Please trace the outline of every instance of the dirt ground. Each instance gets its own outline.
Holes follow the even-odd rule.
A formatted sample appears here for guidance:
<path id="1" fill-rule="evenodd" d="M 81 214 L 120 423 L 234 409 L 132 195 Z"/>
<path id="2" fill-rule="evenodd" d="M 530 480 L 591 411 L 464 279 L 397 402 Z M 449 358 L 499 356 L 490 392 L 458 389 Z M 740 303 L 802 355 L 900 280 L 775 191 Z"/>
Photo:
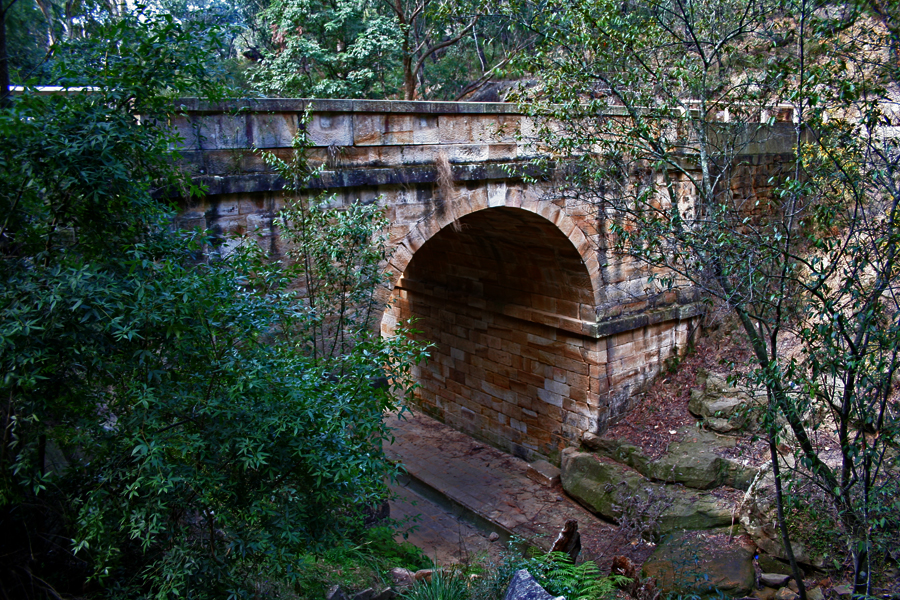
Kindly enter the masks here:
<path id="1" fill-rule="evenodd" d="M 688 412 L 691 389 L 699 387 L 698 377 L 702 371 L 726 374 L 746 369 L 751 357 L 750 349 L 743 342 L 742 338 L 725 325 L 720 325 L 715 329 L 704 332 L 685 356 L 659 377 L 638 399 L 635 407 L 623 420 L 611 427 L 606 435 L 613 438 L 623 439 L 640 448 L 653 460 L 665 454 L 670 443 L 682 440 L 677 430 L 697 423 L 697 419 Z M 750 464 L 760 464 L 768 459 L 766 444 L 752 436 L 747 435 L 737 438 L 737 446 L 728 450 L 729 457 L 749 458 Z"/>

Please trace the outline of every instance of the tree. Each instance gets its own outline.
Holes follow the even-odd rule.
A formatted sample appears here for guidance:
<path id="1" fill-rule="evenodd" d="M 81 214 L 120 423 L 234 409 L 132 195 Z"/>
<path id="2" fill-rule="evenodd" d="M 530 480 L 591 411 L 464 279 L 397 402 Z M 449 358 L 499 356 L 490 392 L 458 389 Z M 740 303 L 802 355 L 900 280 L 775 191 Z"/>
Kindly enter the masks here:
<path id="1" fill-rule="evenodd" d="M 454 3 L 431 0 L 385 0 L 385 4 L 394 15 L 402 33 L 402 59 L 404 100 L 416 100 L 419 80 L 423 73 L 425 61 L 441 50 L 459 43 L 468 33 L 473 31 L 479 18 L 479 14 L 466 15 L 463 22 L 457 23 L 460 5 Z"/>
<path id="2" fill-rule="evenodd" d="M 53 76 L 61 85 L 92 85 L 92 92 L 47 96 L 26 92 L 0 113 L 0 358 L 0 432 L 0 525 L 3 529 L 0 589 L 9 597 L 51 597 L 100 589 L 109 597 L 249 597 L 297 581 L 303 556 L 345 542 L 361 524 L 360 508 L 385 498 L 385 481 L 396 469 L 382 455 L 383 410 L 397 401 L 377 378 L 388 377 L 395 391 L 405 389 L 404 369 L 419 355 L 401 339 L 383 341 L 373 334 L 340 348 L 329 361 L 315 358 L 306 344 L 290 336 L 318 318 L 305 299 L 289 289 L 291 271 L 261 260 L 253 244 L 229 257 L 205 261 L 201 249 L 211 243 L 201 232 L 172 231 L 170 207 L 155 198 L 164 189 L 198 192 L 177 170 L 177 141 L 166 127 L 174 96 L 192 91 L 216 93 L 200 41 L 211 40 L 208 29 L 163 15 L 139 14 L 100 24 L 97 36 L 58 44 Z M 366 256 L 379 255 L 376 215 L 370 210 L 334 216 Z"/>
<path id="3" fill-rule="evenodd" d="M 268 33 L 260 43 L 262 50 L 251 76 L 252 83 L 263 93 L 283 96 L 387 98 L 401 96 L 407 100 L 431 98 L 454 99 L 479 86 L 492 77 L 502 74 L 504 69 L 532 39 L 505 11 L 493 10 L 480 1 L 457 3 L 434 0 L 341 0 L 335 3 L 322 3 L 315 0 L 276 0 L 259 13 L 258 31 Z"/>
<path id="4" fill-rule="evenodd" d="M 399 59 L 401 33 L 396 22 L 382 11 L 377 3 L 365 0 L 341 0 L 335 4 L 316 0 L 276 0 L 259 16 L 265 25 L 259 29 L 272 33 L 264 45 L 263 59 L 251 77 L 251 82 L 264 93 L 300 97 L 384 98 L 391 95 L 398 87 L 395 68 Z"/>
<path id="5" fill-rule="evenodd" d="M 476 90 L 492 78 L 504 73 L 504 68 L 532 43 L 534 38 L 525 27 L 517 27 L 523 14 L 513 19 L 508 10 L 499 3 L 469 2 L 450 2 L 431 0 L 382 0 L 396 17 L 403 33 L 402 48 L 403 91 L 405 101 L 421 98 L 459 99 L 469 92 Z"/>
<path id="6" fill-rule="evenodd" d="M 793 477 L 808 477 L 828 499 L 855 573 L 855 593 L 871 594 L 874 554 L 883 554 L 896 544 L 897 512 L 897 399 L 893 386 L 898 367 L 897 245 L 900 153 L 889 128 L 891 100 L 897 89 L 897 14 L 880 3 L 800 1 L 796 2 L 649 0 L 634 2 L 563 2 L 547 13 L 549 38 L 534 67 L 546 74 L 545 95 L 533 111 L 546 119 L 542 137 L 568 162 L 568 191 L 596 209 L 608 243 L 600 249 L 645 266 L 643 287 L 653 291 L 690 287 L 722 302 L 738 319 L 755 358 L 745 381 L 767 390 L 764 430 L 770 446 L 782 538 L 801 585 L 783 508 L 783 485 Z M 789 139 L 795 165 L 764 176 L 773 193 L 754 195 L 740 185 L 740 175 L 755 176 L 746 157 L 775 134 Z M 794 448 L 795 460 L 786 462 L 777 449 L 785 440 Z M 824 457 L 828 444 L 840 448 L 837 462 Z M 788 123 L 776 124 L 786 102 Z M 793 355 L 784 350 L 788 343 L 799 347 Z"/>

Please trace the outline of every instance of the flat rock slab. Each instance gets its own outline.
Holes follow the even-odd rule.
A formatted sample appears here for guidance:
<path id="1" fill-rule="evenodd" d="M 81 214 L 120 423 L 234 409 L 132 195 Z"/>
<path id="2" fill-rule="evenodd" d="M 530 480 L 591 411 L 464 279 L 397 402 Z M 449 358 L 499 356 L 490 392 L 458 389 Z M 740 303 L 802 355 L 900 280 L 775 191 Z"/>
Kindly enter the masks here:
<path id="1" fill-rule="evenodd" d="M 637 472 L 619 463 L 605 461 L 593 454 L 566 449 L 563 453 L 562 482 L 565 491 L 585 506 L 607 519 L 618 519 L 622 513 L 622 508 L 630 504 L 651 502 L 667 505 L 660 514 L 658 521 L 658 530 L 663 533 L 679 530 L 709 529 L 731 525 L 732 519 L 732 506 L 722 503 L 715 497 L 708 493 L 679 486 L 673 486 L 649 481 Z"/>
<path id="2" fill-rule="evenodd" d="M 651 461 L 639 448 L 621 440 L 587 434 L 583 438 L 584 445 L 602 455 L 632 467 L 646 477 L 658 481 L 681 484 L 687 487 L 703 490 L 721 486 L 726 486 L 744 490 L 748 489 L 759 469 L 718 455 L 718 449 L 735 447 L 734 438 L 727 438 L 689 426 L 678 430 L 678 441 L 671 443 L 665 455 Z"/>
<path id="3" fill-rule="evenodd" d="M 573 519 L 578 522 L 583 554 L 586 558 L 601 557 L 616 529 L 556 490 L 537 483 L 528 477 L 528 463 L 476 440 L 420 413 L 413 414 L 405 413 L 402 420 L 395 414 L 386 415 L 386 421 L 394 436 L 394 444 L 384 445 L 387 456 L 404 464 L 409 474 L 479 516 L 547 551 L 567 520 Z M 392 517 L 398 515 L 392 505 Z"/>
<path id="4" fill-rule="evenodd" d="M 703 595 L 714 595 L 720 592 L 736 597 L 747 596 L 755 588 L 755 572 L 753 561 L 756 547 L 744 536 L 732 537 L 726 533 L 700 532 L 683 532 L 671 534 L 662 539 L 653 554 L 643 565 L 642 571 L 643 577 L 654 577 L 658 588 L 664 594 L 668 592 Z"/>
<path id="5" fill-rule="evenodd" d="M 528 464 L 527 472 L 527 476 L 534 481 L 547 487 L 552 487 L 560 482 L 560 469 L 544 460 L 539 460 Z"/>

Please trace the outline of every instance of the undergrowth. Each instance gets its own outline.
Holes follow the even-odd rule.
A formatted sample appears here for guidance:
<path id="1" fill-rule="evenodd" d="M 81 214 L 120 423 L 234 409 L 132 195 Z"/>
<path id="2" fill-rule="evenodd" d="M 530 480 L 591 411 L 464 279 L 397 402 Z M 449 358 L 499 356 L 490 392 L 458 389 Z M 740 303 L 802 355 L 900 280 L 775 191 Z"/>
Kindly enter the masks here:
<path id="1" fill-rule="evenodd" d="M 330 550 L 320 557 L 308 555 L 299 567 L 303 574 L 292 590 L 281 589 L 276 597 L 293 600 L 321 600 L 332 586 L 337 585 L 349 594 L 369 588 L 387 587 L 390 583 L 389 571 L 394 567 L 406 568 L 414 571 L 432 566 L 430 559 L 409 542 L 397 542 L 393 538 L 396 532 L 392 527 L 380 526 L 367 529 L 356 546 L 341 547 Z"/>
<path id="2" fill-rule="evenodd" d="M 556 552 L 548 554 L 520 551 L 521 541 L 513 541 L 502 557 L 500 564 L 470 566 L 445 570 L 436 570 L 430 581 L 419 582 L 401 595 L 404 600 L 502 600 L 513 577 L 517 571 L 524 569 L 553 597 L 563 596 L 568 600 L 601 600 L 613 597 L 618 587 L 630 584 L 630 579 L 618 575 L 602 576 L 597 564 L 589 560 L 575 565 L 566 553 Z"/>

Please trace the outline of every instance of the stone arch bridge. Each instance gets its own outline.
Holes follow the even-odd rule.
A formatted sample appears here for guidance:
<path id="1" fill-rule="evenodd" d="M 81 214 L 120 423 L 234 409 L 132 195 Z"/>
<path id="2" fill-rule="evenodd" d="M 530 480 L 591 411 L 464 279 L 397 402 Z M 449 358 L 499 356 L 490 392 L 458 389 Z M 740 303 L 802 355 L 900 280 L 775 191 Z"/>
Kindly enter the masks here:
<path id="1" fill-rule="evenodd" d="M 269 170 L 252 148 L 287 154 L 306 110 L 312 114 L 306 128 L 313 145 L 311 159 L 326 163 L 326 169 L 312 185 L 336 194 L 340 202 L 380 201 L 391 221 L 390 244 L 394 251 L 389 263 L 391 304 L 383 316 L 382 331 L 389 334 L 398 319 L 418 317 L 417 327 L 434 346 L 429 363 L 416 370 L 420 408 L 446 423 L 523 458 L 557 460 L 562 447 L 578 444 L 584 432 L 598 433 L 626 412 L 636 392 L 659 372 L 665 360 L 686 346 L 703 310 L 692 294 L 647 294 L 647 274 L 636 265 L 608 254 L 591 210 L 553 193 L 550 185 L 528 185 L 523 177 L 534 152 L 516 134 L 528 134 L 534 125 L 511 104 L 345 100 L 256 100 L 210 105 L 184 99 L 182 116 L 172 123 L 184 139 L 183 155 L 195 178 L 209 187 L 207 197 L 195 203 L 183 201 L 179 219 L 181 226 L 210 228 L 221 233 L 257 231 L 268 237 L 276 254 L 279 242 L 271 221 L 282 205 L 282 181 Z M 746 193 L 764 194 L 767 180 L 791 150 L 769 145 L 752 157 L 742 177 Z"/>

